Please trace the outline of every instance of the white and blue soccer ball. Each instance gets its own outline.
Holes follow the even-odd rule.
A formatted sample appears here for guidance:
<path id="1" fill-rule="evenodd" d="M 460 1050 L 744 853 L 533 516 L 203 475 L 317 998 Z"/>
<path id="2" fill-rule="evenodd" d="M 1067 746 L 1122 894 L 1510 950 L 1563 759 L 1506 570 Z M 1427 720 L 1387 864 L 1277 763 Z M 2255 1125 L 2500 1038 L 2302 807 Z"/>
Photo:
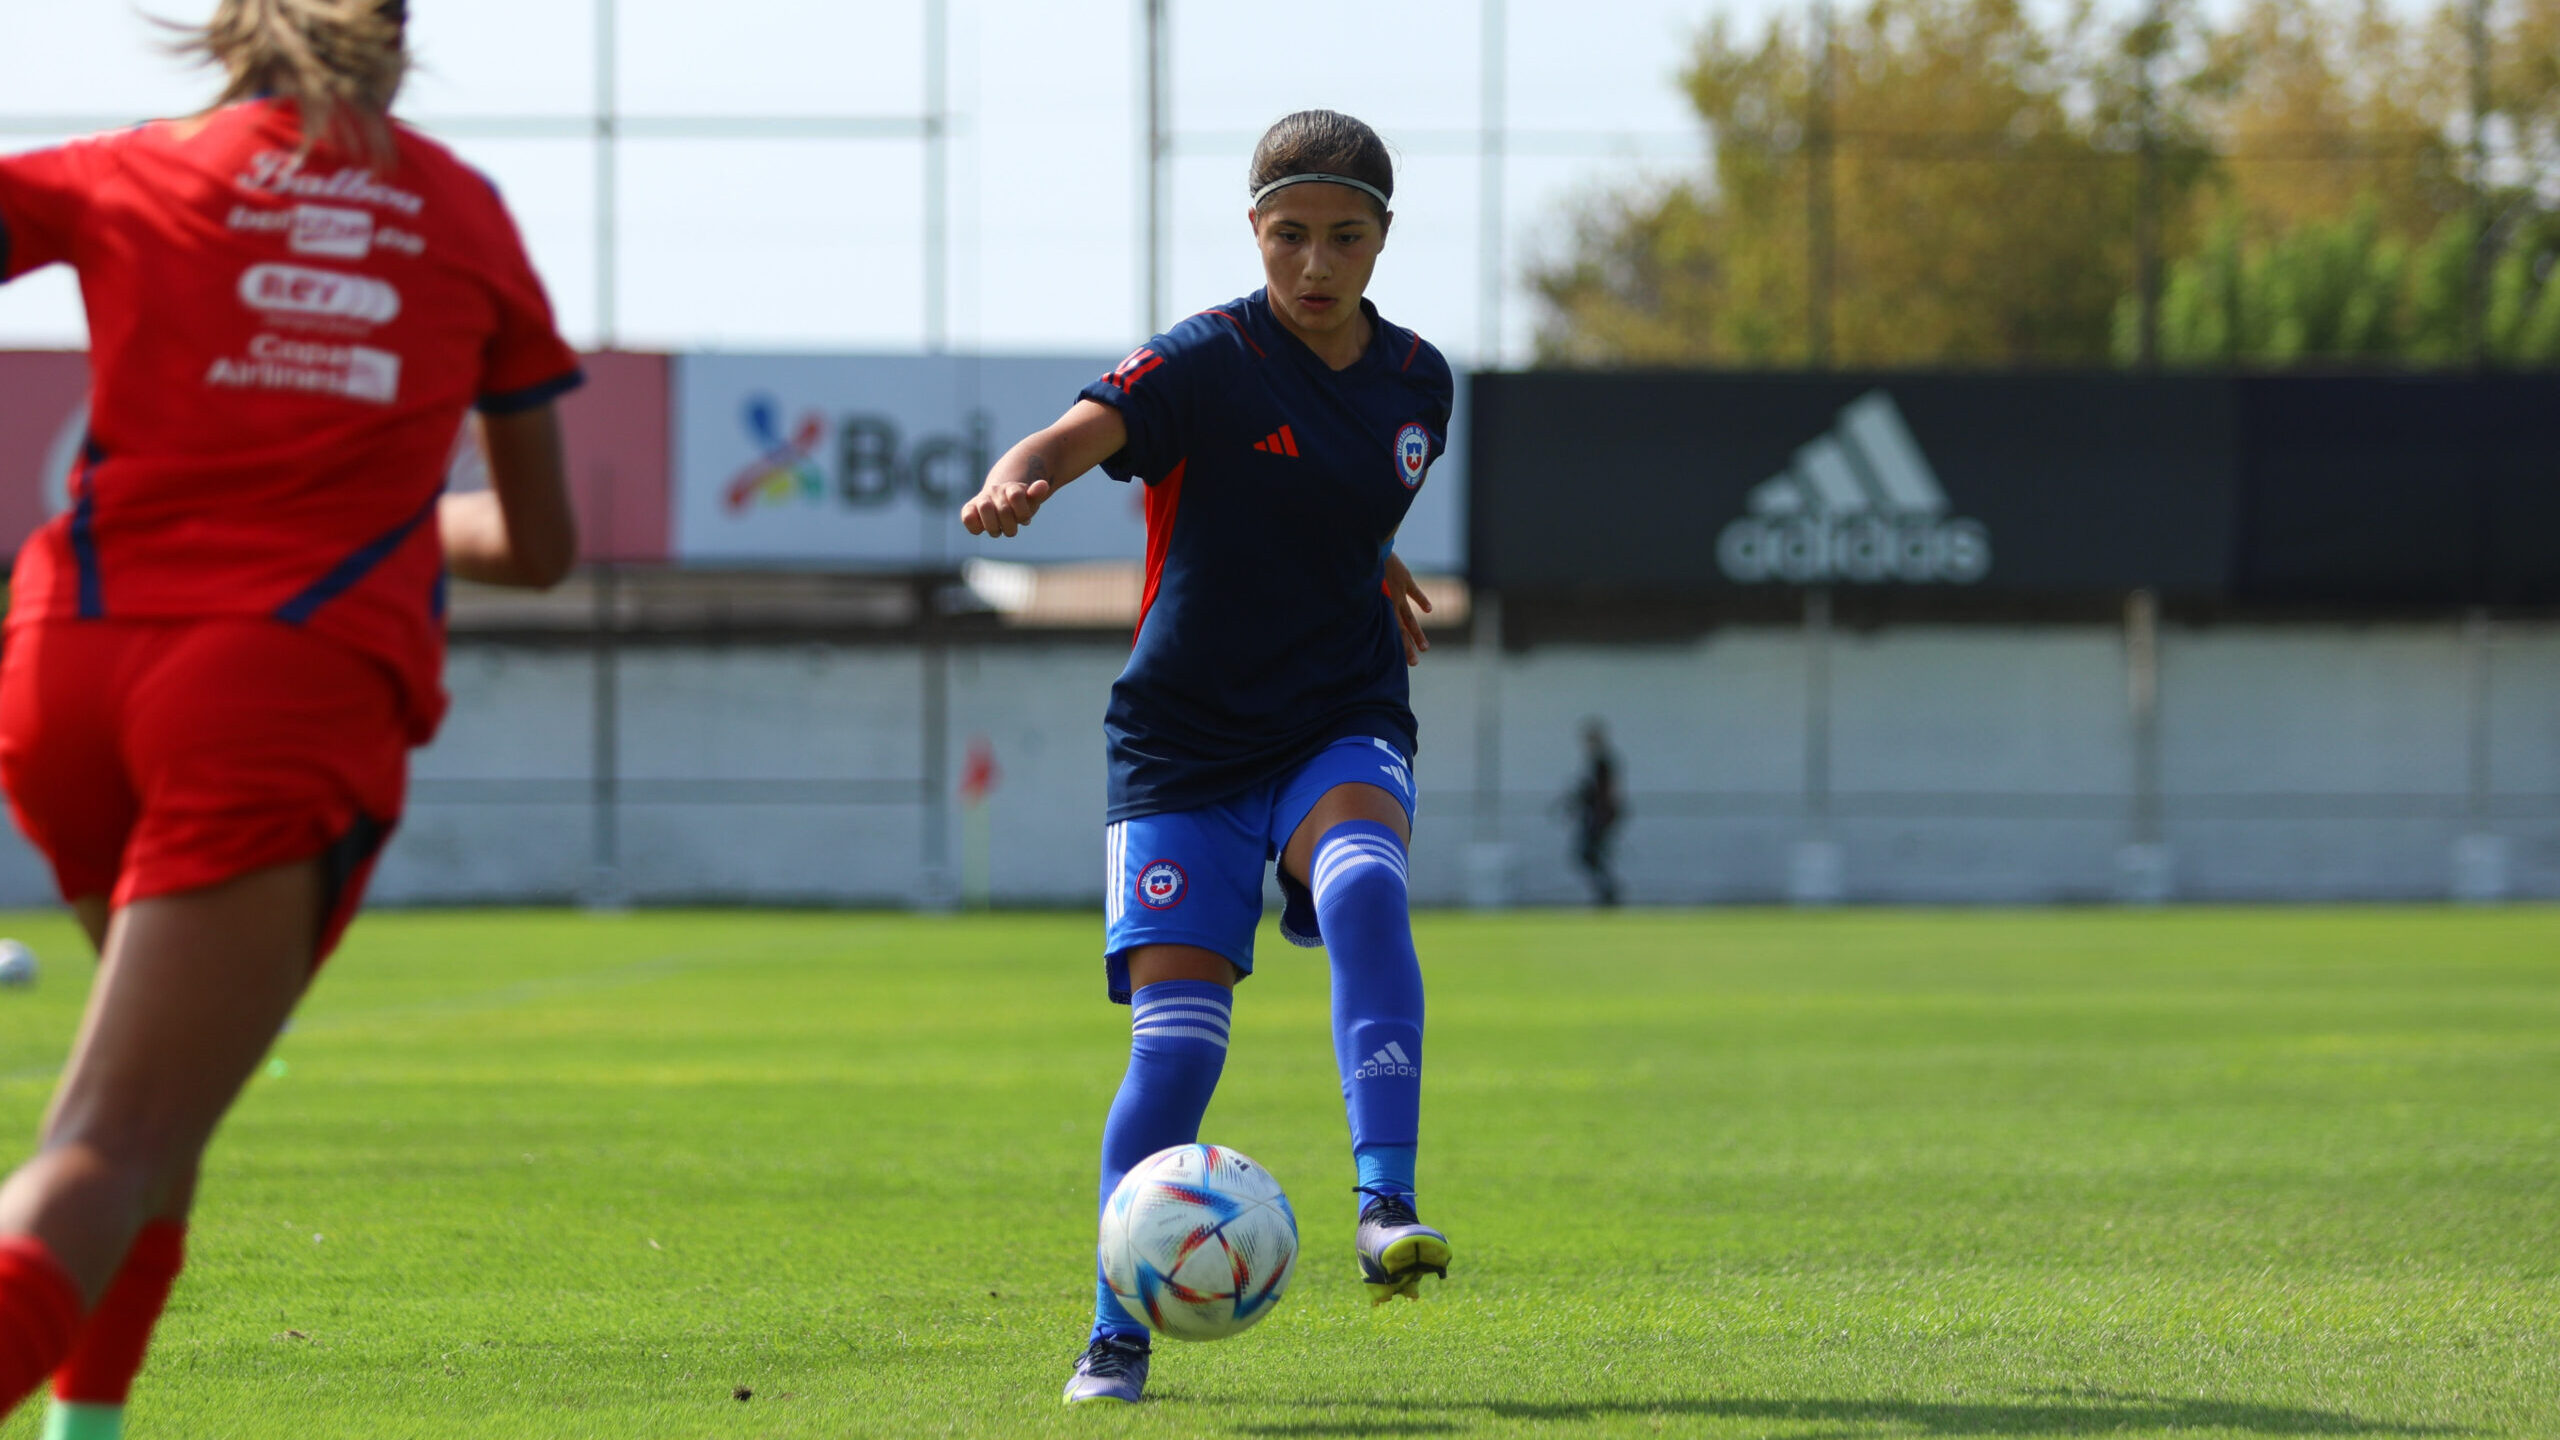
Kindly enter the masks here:
<path id="1" fill-rule="evenodd" d="M 38 977 L 38 965 L 36 957 L 30 948 L 15 939 L 0 939 L 0 986 L 24 988 L 33 985 Z"/>
<path id="2" fill-rule="evenodd" d="M 1104 1276 L 1123 1306 L 1159 1334 L 1185 1340 L 1215 1340 L 1237 1335 L 1262 1320 L 1282 1297 L 1292 1276 L 1299 1248 L 1298 1228 L 1288 1199 L 1270 1172 L 1239 1152 L 1219 1145 L 1190 1144 L 1161 1151 L 1129 1170 L 1104 1207 L 1099 1251 Z"/>

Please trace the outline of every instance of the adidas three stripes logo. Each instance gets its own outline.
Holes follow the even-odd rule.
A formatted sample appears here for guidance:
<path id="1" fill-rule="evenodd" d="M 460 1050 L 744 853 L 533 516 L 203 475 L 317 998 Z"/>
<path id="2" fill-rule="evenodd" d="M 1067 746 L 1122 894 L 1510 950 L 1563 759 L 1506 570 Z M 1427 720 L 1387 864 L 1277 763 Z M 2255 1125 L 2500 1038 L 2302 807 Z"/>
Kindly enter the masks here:
<path id="1" fill-rule="evenodd" d="M 1386 1046 L 1377 1050 L 1353 1072 L 1353 1079 L 1368 1079 L 1419 1076 L 1419 1065 L 1403 1049 L 1399 1042 L 1390 1040 Z"/>
<path id="2" fill-rule="evenodd" d="M 1934 468 L 1890 394 L 1878 388 L 1842 407 L 1830 429 L 1799 446 L 1786 469 L 1751 489 L 1746 498 L 1746 514 L 1727 523 L 1717 537 L 1717 562 L 1727 579 L 1740 583 L 1976 583 L 1988 575 L 1993 561 L 1989 531 L 1979 520 L 1955 515 Z"/>

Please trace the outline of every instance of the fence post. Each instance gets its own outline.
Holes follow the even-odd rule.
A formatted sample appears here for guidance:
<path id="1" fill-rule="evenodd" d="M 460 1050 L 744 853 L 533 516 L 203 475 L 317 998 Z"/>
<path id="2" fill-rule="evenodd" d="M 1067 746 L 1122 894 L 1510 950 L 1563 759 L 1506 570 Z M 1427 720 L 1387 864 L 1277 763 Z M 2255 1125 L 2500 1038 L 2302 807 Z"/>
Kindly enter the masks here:
<path id="1" fill-rule="evenodd" d="M 582 903 L 589 910 L 619 910 L 630 900 L 619 868 L 619 744 L 618 565 L 606 558 L 593 571 L 591 739 L 591 867 Z"/>
<path id="2" fill-rule="evenodd" d="M 2159 713 L 2158 597 L 2149 589 L 2137 589 L 2127 596 L 2124 611 L 2124 640 L 2131 741 L 2132 798 L 2128 840 L 2117 856 L 2117 899 L 2129 905 L 2159 905 L 2173 895 L 2171 855 L 2164 836 Z"/>
<path id="3" fill-rule="evenodd" d="M 949 189 L 948 0 L 924 0 L 925 53 L 923 78 L 925 95 L 924 136 L 924 232 L 923 283 L 925 350 L 937 354 L 948 348 L 950 300 L 948 218 Z"/>
<path id="4" fill-rule="evenodd" d="M 1468 906 L 1478 909 L 1499 909 L 1510 902 L 1510 848 L 1502 839 L 1501 745 L 1502 731 L 1500 668 L 1503 654 L 1501 597 L 1497 592 L 1481 591 L 1473 596 L 1470 655 L 1475 693 L 1475 762 L 1472 835 L 1466 856 L 1465 891 Z"/>
<path id="5" fill-rule="evenodd" d="M 957 909 L 958 893 L 950 862 L 950 780 L 948 758 L 950 699 L 949 654 L 940 622 L 941 578 L 926 575 L 917 582 L 921 682 L 921 732 L 922 852 L 916 896 L 918 909 L 942 914 Z"/>
<path id="6" fill-rule="evenodd" d="M 1832 362 L 1832 320 L 1835 259 L 1833 162 L 1834 24 L 1830 0 L 1813 0 L 1809 57 L 1812 67 L 1805 140 L 1807 155 L 1808 364 L 1815 369 L 1828 368 Z"/>
<path id="7" fill-rule="evenodd" d="M 2456 840 L 2452 869 L 2452 895 L 2458 902 L 2493 905 L 2508 898 L 2508 842 L 2492 830 L 2492 668 L 2495 638 L 2494 624 L 2486 608 L 2474 608 L 2467 614 L 2461 631 L 2467 718 L 2467 789 L 2464 834 Z"/>
<path id="8" fill-rule="evenodd" d="M 1507 18 L 1504 0 L 1482 0 L 1480 19 L 1480 164 L 1479 311 L 1478 368 L 1498 368 L 1502 359 L 1504 183 L 1504 135 L 1507 69 Z"/>
<path id="9" fill-rule="evenodd" d="M 1154 335 L 1164 329 L 1164 290 L 1163 218 L 1168 146 L 1167 0 L 1142 0 L 1145 78 L 1145 131 L 1142 148 L 1145 235 L 1142 247 L 1142 280 L 1143 334 Z"/>
<path id="10" fill-rule="evenodd" d="M 596 0 L 594 15 L 595 112 L 592 118 L 595 148 L 596 300 L 599 347 L 613 349 L 618 337 L 618 53 L 616 0 Z"/>
<path id="11" fill-rule="evenodd" d="M 2163 0 L 2151 0 L 2144 23 L 2144 36 L 2137 58 L 2137 85 L 2139 132 L 2139 172 L 2135 234 L 2138 321 L 2137 364 L 2145 372 L 2155 369 L 2159 362 L 2159 305 L 2161 284 L 2163 215 L 2162 172 L 2158 133 L 2155 60 L 2167 34 Z"/>
<path id="12" fill-rule="evenodd" d="M 2490 337 L 2488 333 L 2488 283 L 2493 250 L 2487 170 L 2487 130 L 2492 97 L 2486 0 L 2469 0 L 2467 34 L 2470 65 L 2470 123 L 2467 149 L 2474 240 L 2467 279 L 2466 337 L 2469 362 L 2474 370 L 2485 369 L 2490 361 Z"/>
<path id="13" fill-rule="evenodd" d="M 1806 670 L 1804 800 L 1808 833 L 1791 848 L 1788 881 L 1788 901 L 1802 907 L 1840 904 L 1846 893 L 1843 851 L 1832 834 L 1831 697 L 1829 653 L 1832 624 L 1832 597 L 1829 588 L 1817 586 L 1805 590 L 1802 640 Z"/>

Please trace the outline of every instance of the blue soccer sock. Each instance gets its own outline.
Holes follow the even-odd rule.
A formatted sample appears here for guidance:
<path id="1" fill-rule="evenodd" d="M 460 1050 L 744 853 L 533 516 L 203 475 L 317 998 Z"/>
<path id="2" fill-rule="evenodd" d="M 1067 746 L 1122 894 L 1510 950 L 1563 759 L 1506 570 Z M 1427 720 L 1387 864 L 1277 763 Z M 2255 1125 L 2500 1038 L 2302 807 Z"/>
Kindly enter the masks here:
<path id="1" fill-rule="evenodd" d="M 1332 968 L 1334 1037 L 1361 1190 L 1370 1194 L 1412 1194 L 1419 1119 L 1424 999 L 1420 969 L 1411 936 L 1404 846 L 1390 827 L 1373 821 L 1347 821 L 1320 837 L 1311 866 L 1311 889 Z"/>
<path id="2" fill-rule="evenodd" d="M 1101 1151 L 1100 1200 L 1105 1203 L 1131 1168 L 1160 1150 L 1195 1142 L 1227 1053 L 1232 994 L 1230 987 L 1203 980 L 1168 980 L 1138 988 L 1132 998 L 1132 1046 L 1129 1066 L 1105 1124 Z M 1091 1336 L 1146 1337 L 1148 1327 L 1128 1313 L 1098 1274 L 1095 1319 Z"/>

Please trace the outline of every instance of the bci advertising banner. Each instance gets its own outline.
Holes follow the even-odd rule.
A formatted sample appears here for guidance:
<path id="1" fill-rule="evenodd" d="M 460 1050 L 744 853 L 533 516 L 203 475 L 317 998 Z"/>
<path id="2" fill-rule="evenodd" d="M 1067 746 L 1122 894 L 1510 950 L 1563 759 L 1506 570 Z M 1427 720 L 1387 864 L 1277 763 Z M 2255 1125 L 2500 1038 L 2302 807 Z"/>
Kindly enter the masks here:
<path id="1" fill-rule="evenodd" d="M 1095 471 L 1074 483 L 1019 536 L 987 540 L 962 531 L 956 514 L 1004 449 L 1064 414 L 1084 385 L 1109 370 L 1118 358 L 997 358 L 946 356 L 769 356 L 683 355 L 674 362 L 673 556 L 687 565 L 811 566 L 896 570 L 939 569 L 971 556 L 1026 562 L 1139 560 L 1145 545 L 1142 490 Z M 1419 572 L 1460 568 L 1461 465 L 1454 448 L 1431 470 L 1399 537 L 1398 552 Z"/>

